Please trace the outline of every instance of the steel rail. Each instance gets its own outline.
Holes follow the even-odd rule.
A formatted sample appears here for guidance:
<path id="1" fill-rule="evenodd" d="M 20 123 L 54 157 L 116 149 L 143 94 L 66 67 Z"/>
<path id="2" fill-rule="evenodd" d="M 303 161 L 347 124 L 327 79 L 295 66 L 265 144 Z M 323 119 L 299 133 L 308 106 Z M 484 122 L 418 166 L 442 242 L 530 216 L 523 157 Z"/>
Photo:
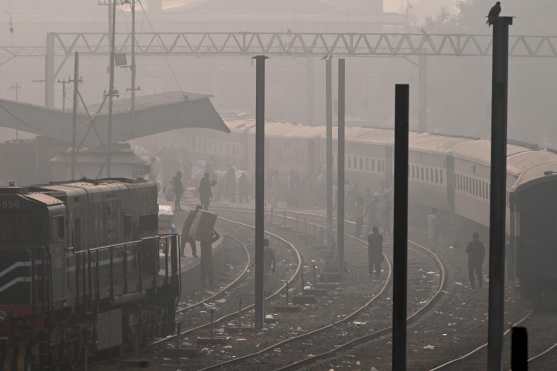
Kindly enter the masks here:
<path id="1" fill-rule="evenodd" d="M 444 363 L 429 369 L 429 371 L 437 371 L 453 365 L 460 362 L 465 360 L 473 356 L 479 352 L 487 347 L 488 343 L 486 342 L 473 349 L 473 350 L 467 353 L 452 359 Z M 504 336 L 507 336 L 511 331 L 512 327 L 518 326 L 530 318 L 533 312 L 529 312 L 524 316 L 514 323 L 504 332 Z"/>
<path id="2" fill-rule="evenodd" d="M 202 369 L 202 371 L 213 370 L 232 365 L 241 361 L 253 358 L 288 343 L 308 337 L 332 328 L 348 321 L 367 308 L 381 296 L 386 290 L 390 281 L 392 267 L 388 257 L 384 254 L 389 266 L 389 278 L 385 283 L 380 292 L 369 301 L 350 315 L 350 318 L 346 318 L 300 335 L 289 338 L 265 348 L 259 351 L 246 355 Z M 289 364 L 275 370 L 293 370 L 312 363 L 329 358 L 335 354 L 361 344 L 375 339 L 384 335 L 390 331 L 391 327 L 376 331 L 368 335 L 354 339 L 341 345 L 330 351 L 312 356 Z M 440 282 L 438 288 L 422 307 L 408 318 L 409 323 L 414 321 L 427 312 L 441 296 L 446 287 L 446 270 L 445 266 L 437 254 L 418 243 L 413 241 L 409 241 L 411 245 L 415 246 L 414 249 L 423 251 L 433 258 L 440 271 Z M 292 214 L 324 218 L 324 216 L 318 214 L 299 212 L 293 212 Z M 346 235 L 365 245 L 366 242 L 352 235 Z M 320 227 L 324 227 L 310 222 L 309 224 Z M 246 212 L 253 211 L 249 209 L 242 209 Z M 291 217 L 286 217 L 292 220 L 297 221 Z"/>
<path id="3" fill-rule="evenodd" d="M 236 238 L 229 235 L 225 235 L 224 238 L 229 238 L 240 245 L 242 249 L 246 255 L 246 263 L 244 267 L 238 276 L 224 287 L 212 295 L 199 301 L 199 302 L 192 304 L 176 311 L 176 314 L 182 314 L 197 308 L 219 297 L 234 287 L 239 283 L 244 280 L 249 272 L 249 269 L 251 265 L 251 255 L 246 245 Z"/>
<path id="4" fill-rule="evenodd" d="M 382 297 L 385 293 L 391 281 L 392 275 L 392 264 L 389 258 L 384 253 L 384 257 L 387 264 L 388 272 L 384 282 L 379 291 L 361 306 L 341 319 L 336 321 L 301 334 L 288 338 L 264 348 L 256 352 L 248 354 L 201 369 L 200 371 L 204 371 L 213 370 L 232 365 L 245 360 L 256 357 L 289 343 L 300 340 L 325 331 L 349 321 L 358 315 Z M 365 244 L 366 242 L 352 235 L 346 235 L 360 243 Z M 321 225 L 316 225 L 317 226 L 324 227 Z"/>
<path id="5" fill-rule="evenodd" d="M 313 363 L 332 358 L 338 354 L 344 352 L 357 346 L 377 339 L 390 333 L 393 327 L 388 327 L 383 329 L 375 331 L 370 334 L 362 336 L 337 346 L 333 349 L 319 354 L 310 356 L 302 360 L 293 362 L 283 367 L 274 370 L 278 371 L 295 370 Z M 411 324 L 418 320 L 421 316 L 428 312 L 440 298 L 446 287 L 447 282 L 446 277 L 447 275 L 445 266 L 437 254 L 419 243 L 409 240 L 409 243 L 432 257 L 438 266 L 440 273 L 440 282 L 438 287 L 434 294 L 429 298 L 423 306 L 408 317 L 408 324 Z M 323 216 L 307 213 L 306 215 L 319 216 Z M 303 213 L 298 213 L 302 215 Z"/>
<path id="6" fill-rule="evenodd" d="M 286 245 L 295 254 L 297 262 L 296 270 L 287 281 L 276 290 L 265 298 L 266 301 L 271 300 L 278 296 L 294 282 L 298 279 L 303 264 L 302 261 L 302 257 L 299 251 L 294 244 L 277 234 L 266 231 L 266 235 L 270 237 L 278 240 Z M 199 330 L 230 319 L 246 312 L 254 308 L 253 303 L 241 309 L 224 315 L 214 320 L 213 323 L 209 322 L 182 331 L 178 334 L 174 334 L 157 340 L 151 343 L 151 346 L 154 346 L 169 342 L 179 337 L 187 335 Z M 219 216 L 219 219 L 226 222 L 250 229 L 254 229 L 255 226 L 244 223 Z"/>

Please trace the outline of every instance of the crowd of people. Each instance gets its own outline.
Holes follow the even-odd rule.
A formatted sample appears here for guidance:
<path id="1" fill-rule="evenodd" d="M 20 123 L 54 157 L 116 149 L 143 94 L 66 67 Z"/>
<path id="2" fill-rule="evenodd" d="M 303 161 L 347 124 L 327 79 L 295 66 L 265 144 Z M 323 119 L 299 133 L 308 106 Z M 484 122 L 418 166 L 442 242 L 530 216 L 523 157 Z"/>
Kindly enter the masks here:
<path id="1" fill-rule="evenodd" d="M 247 171 L 230 166 L 224 170 L 216 169 L 208 162 L 205 166 L 201 176 L 194 177 L 194 166 L 190 164 L 177 172 L 161 188 L 166 200 L 174 201 L 175 211 L 181 211 L 185 193 L 187 188 L 195 188 L 199 205 L 195 210 L 203 209 L 208 210 L 213 201 L 220 201 L 244 204 L 252 202 L 254 195 L 254 181 Z M 355 234 L 360 237 L 367 236 L 368 246 L 368 262 L 370 278 L 379 277 L 382 269 L 384 236 L 391 234 L 392 216 L 392 190 L 386 187 L 381 191 L 373 191 L 369 189 L 362 191 L 355 185 L 348 183 L 345 186 L 345 198 L 346 218 L 355 221 Z M 293 170 L 286 174 L 273 170 L 267 170 L 265 189 L 266 207 L 272 208 L 291 207 L 299 208 L 321 206 L 325 203 L 325 178 L 322 174 L 305 176 Z M 467 256 L 468 276 L 471 288 L 482 288 L 484 279 L 483 272 L 486 250 L 478 235 L 476 231 L 461 254 Z M 433 209 L 424 217 L 428 243 L 431 248 L 440 249 L 443 244 L 441 235 L 443 219 L 437 210 Z M 182 238 L 183 249 L 189 243 L 193 257 L 199 256 L 196 243 L 186 235 Z M 275 266 L 275 261 L 267 256 L 272 254 L 266 241 L 266 264 L 270 272 Z M 185 222 L 185 227 L 192 224 L 195 213 L 190 213 Z M 333 207 L 336 208 L 336 186 L 333 190 Z"/>

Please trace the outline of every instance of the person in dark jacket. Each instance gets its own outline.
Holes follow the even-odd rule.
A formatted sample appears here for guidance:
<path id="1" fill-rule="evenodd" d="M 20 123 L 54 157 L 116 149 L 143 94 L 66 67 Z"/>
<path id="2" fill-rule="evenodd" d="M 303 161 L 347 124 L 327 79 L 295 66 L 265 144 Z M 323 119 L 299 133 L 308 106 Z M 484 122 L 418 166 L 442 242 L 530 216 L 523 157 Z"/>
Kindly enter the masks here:
<path id="1" fill-rule="evenodd" d="M 483 276 L 482 269 L 485 256 L 485 248 L 483 244 L 479 239 L 479 234 L 476 232 L 474 232 L 472 241 L 467 245 L 466 252 L 468 256 L 468 268 L 469 278 L 472 289 L 475 289 L 476 285 L 476 280 L 479 287 L 482 287 L 483 280 Z"/>
<path id="2" fill-rule="evenodd" d="M 175 195 L 175 211 L 180 211 L 181 209 L 181 201 L 184 193 L 184 189 L 182 181 L 182 175 L 181 171 L 178 171 L 173 179 L 173 187 Z"/>
<path id="3" fill-rule="evenodd" d="M 377 226 L 373 226 L 372 231 L 368 236 L 368 262 L 369 272 L 370 276 L 376 275 L 379 276 L 381 272 L 381 266 L 383 259 L 383 236 L 379 231 Z"/>
<path id="4" fill-rule="evenodd" d="M 202 209 L 208 210 L 210 202 L 213 197 L 212 190 L 212 186 L 214 185 L 210 180 L 209 174 L 210 173 L 206 172 L 200 182 L 199 189 L 199 195 Z"/>

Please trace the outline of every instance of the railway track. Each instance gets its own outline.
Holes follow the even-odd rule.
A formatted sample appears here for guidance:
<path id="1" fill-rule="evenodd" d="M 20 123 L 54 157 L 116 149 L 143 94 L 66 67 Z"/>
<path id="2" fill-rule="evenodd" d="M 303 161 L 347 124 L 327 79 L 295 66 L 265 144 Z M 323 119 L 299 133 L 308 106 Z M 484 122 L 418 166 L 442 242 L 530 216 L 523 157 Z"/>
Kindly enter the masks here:
<path id="1" fill-rule="evenodd" d="M 182 330 L 175 334 L 154 341 L 151 345 L 156 346 L 174 341 L 178 338 L 190 335 L 196 332 L 226 321 L 230 320 L 242 314 L 246 313 L 255 307 L 252 303 L 237 310 L 233 310 L 218 316 L 211 321 L 207 321 Z M 277 297 L 290 285 L 297 280 L 302 266 L 302 257 L 297 247 L 289 241 L 277 234 L 269 232 L 265 232 L 267 236 L 278 241 L 285 246 L 295 257 L 295 269 L 288 279 L 269 295 L 265 299 L 266 302 L 273 300 Z M 254 226 L 248 224 L 225 218 L 219 216 L 219 221 L 242 228 L 253 230 Z M 193 305 L 186 309 L 189 311 L 207 304 L 216 297 L 223 295 L 228 290 L 221 290 L 220 292 Z M 237 284 L 241 281 L 245 281 L 250 274 L 246 274 L 239 277 L 229 285 L 229 289 Z M 245 271 L 249 272 L 249 268 Z"/>
<path id="2" fill-rule="evenodd" d="M 363 312 L 384 296 L 391 282 L 391 264 L 387 256 L 385 256 L 388 266 L 388 274 L 380 291 L 373 297 L 361 306 L 340 320 L 296 336 L 290 337 L 252 353 L 208 367 L 202 370 L 231 369 L 255 369 L 264 365 L 265 369 L 284 370 L 295 370 L 332 357 L 356 346 L 379 338 L 388 334 L 392 329 L 388 326 L 378 329 L 373 329 L 371 333 L 354 337 L 350 340 L 340 344 L 336 342 L 331 343 L 331 339 L 347 338 L 352 333 L 368 332 L 357 328 L 362 322 L 353 321 Z M 430 309 L 439 298 L 446 284 L 446 270 L 442 262 L 436 254 L 416 242 L 410 241 L 411 247 L 416 251 L 420 251 L 432 258 L 440 273 L 439 283 L 433 294 L 426 300 L 424 304 L 409 317 L 409 322 L 415 321 Z M 296 361 L 281 365 L 277 365 L 278 357 L 272 353 L 278 349 L 288 359 L 294 354 Z M 319 232 L 325 226 L 309 223 L 306 218 L 303 222 L 306 226 L 300 229 L 307 230 L 313 230 Z M 361 246 L 366 246 L 366 242 L 352 235 L 346 236 L 354 240 Z M 301 222 L 290 216 L 283 215 L 283 221 L 289 219 L 295 226 Z M 325 345 L 328 350 L 317 353 L 314 344 Z M 308 217 L 315 218 L 322 216 L 313 214 L 296 213 Z"/>
<path id="3" fill-rule="evenodd" d="M 552 354 L 557 347 L 555 331 L 546 331 L 551 328 L 555 328 L 557 321 L 556 317 L 532 312 L 528 312 L 521 318 L 515 322 L 505 330 L 504 334 L 505 338 L 505 343 L 503 359 L 504 369 L 511 370 L 510 365 L 510 335 L 512 327 L 519 326 L 524 326 L 529 329 L 529 350 L 531 354 L 528 359 L 529 366 L 532 371 L 537 369 L 544 370 L 548 369 L 543 362 L 545 358 Z M 430 369 L 429 371 L 454 370 L 475 370 L 484 368 L 486 364 L 486 352 L 488 344 L 485 342 L 465 354 L 456 357 Z"/>
<path id="4" fill-rule="evenodd" d="M 188 312 L 194 310 L 207 304 L 223 296 L 247 277 L 252 260 L 252 256 L 246 244 L 243 243 L 238 239 L 230 235 L 225 235 L 224 238 L 228 238 L 241 248 L 246 257 L 244 266 L 242 267 L 239 275 L 230 282 L 216 292 L 209 296 L 192 304 L 186 306 L 177 310 L 176 313 L 178 315 L 183 315 Z"/>

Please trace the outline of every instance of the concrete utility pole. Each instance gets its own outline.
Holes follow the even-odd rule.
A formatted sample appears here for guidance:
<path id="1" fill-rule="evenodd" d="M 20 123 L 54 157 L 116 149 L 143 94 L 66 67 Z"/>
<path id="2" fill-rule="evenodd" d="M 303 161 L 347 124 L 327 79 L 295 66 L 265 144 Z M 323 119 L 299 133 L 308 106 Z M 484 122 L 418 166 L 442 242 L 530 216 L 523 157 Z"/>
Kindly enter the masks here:
<path id="1" fill-rule="evenodd" d="M 328 56 L 325 61 L 325 84 L 326 106 L 326 216 L 327 220 L 326 243 L 329 248 L 332 244 L 333 212 L 333 129 L 333 114 L 332 91 L 332 57 Z"/>
<path id="2" fill-rule="evenodd" d="M 116 16 L 116 0 L 113 0 L 110 7 L 112 10 L 111 15 L 112 17 L 110 21 L 111 26 L 110 43 L 109 85 L 108 98 L 109 98 L 108 105 L 108 122 L 107 129 L 106 160 L 106 173 L 107 177 L 111 178 L 112 152 L 112 138 L 113 104 L 114 93 L 115 65 L 115 38 Z"/>
<path id="3" fill-rule="evenodd" d="M 337 217 L 337 248 L 339 277 L 343 278 L 344 268 L 344 233 L 345 211 L 345 59 L 339 59 L 338 64 L 338 145 L 338 162 L 337 160 L 338 172 Z"/>
<path id="4" fill-rule="evenodd" d="M 14 90 L 15 94 L 15 101 L 18 102 L 19 102 L 19 93 L 22 87 L 21 86 L 17 81 L 16 83 L 10 86 L 9 88 L 10 90 Z M 18 139 L 18 129 L 15 129 L 15 135 L 17 141 Z"/>
<path id="5" fill-rule="evenodd" d="M 14 97 L 16 102 L 20 101 L 19 100 L 19 93 L 22 88 L 22 87 L 17 81 L 16 83 L 10 86 L 9 88 L 10 90 L 14 90 L 15 95 Z"/>
<path id="6" fill-rule="evenodd" d="M 73 82 L 73 99 L 72 122 L 72 143 L 71 166 L 71 180 L 75 180 L 76 168 L 76 153 L 77 131 L 77 114 L 79 87 L 80 78 L 79 75 L 79 53 L 75 51 L 74 58 L 74 75 L 73 80 L 69 81 Z"/>
<path id="7" fill-rule="evenodd" d="M 509 41 L 509 27 L 513 22 L 512 17 L 498 17 L 493 24 L 493 62 L 492 69 L 491 158 L 490 220 L 489 267 L 489 307 L 488 340 L 488 362 L 487 369 L 495 371 L 502 370 L 502 361 L 504 323 L 505 264 L 505 241 L 506 207 L 507 139 L 508 91 L 508 63 Z"/>
<path id="8" fill-rule="evenodd" d="M 394 195 L 393 256 L 393 301 L 392 318 L 393 324 L 392 365 L 393 371 L 406 371 L 407 367 L 407 292 L 408 220 L 408 183 L 409 107 L 409 84 L 397 84 L 395 90 L 395 147 Z"/>
<path id="9" fill-rule="evenodd" d="M 65 112 L 66 98 L 67 94 L 66 85 L 70 84 L 71 83 L 71 79 L 68 77 L 67 79 L 61 80 L 57 80 L 57 83 L 61 84 L 62 90 L 62 112 Z"/>
<path id="10" fill-rule="evenodd" d="M 262 55 L 255 56 L 256 64 L 256 124 L 255 183 L 255 209 L 255 310 L 255 325 L 257 329 L 262 329 L 264 322 L 264 223 L 265 201 L 265 96 L 265 64 L 267 57 Z"/>
<path id="11" fill-rule="evenodd" d="M 131 0 L 131 13 L 132 17 L 131 34 L 131 63 L 130 67 L 131 73 L 131 85 L 130 89 L 131 97 L 131 106 L 130 108 L 132 119 L 133 120 L 135 112 L 136 96 L 136 92 L 138 89 L 136 85 L 136 75 L 137 71 L 136 64 L 136 0 Z"/>

